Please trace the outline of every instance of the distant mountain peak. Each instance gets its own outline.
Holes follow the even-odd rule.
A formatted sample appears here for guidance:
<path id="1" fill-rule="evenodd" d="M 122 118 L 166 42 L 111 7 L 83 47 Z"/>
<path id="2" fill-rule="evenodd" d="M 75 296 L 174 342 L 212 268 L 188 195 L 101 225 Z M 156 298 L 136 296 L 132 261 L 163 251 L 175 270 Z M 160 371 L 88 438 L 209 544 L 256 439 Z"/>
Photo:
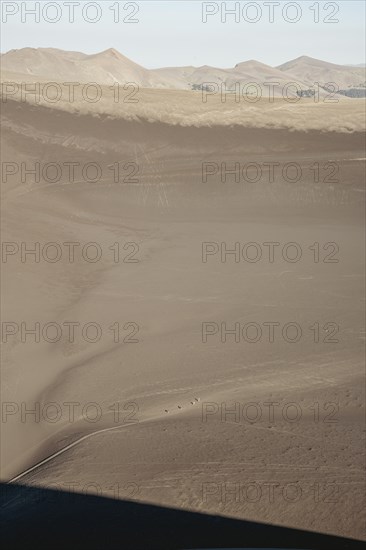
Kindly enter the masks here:
<path id="1" fill-rule="evenodd" d="M 336 67 L 340 67 L 337 64 L 319 59 L 315 58 L 305 55 L 299 57 L 286 62 L 278 67 L 276 67 L 282 69 L 291 68 L 294 66 L 304 64 L 310 64 L 313 66 L 318 66 L 325 67 L 323 66 Z"/>
<path id="2" fill-rule="evenodd" d="M 119 51 L 114 48 L 109 48 L 97 54 L 101 56 L 109 56 L 114 57 L 120 59 L 125 57 L 119 52 Z"/>
<path id="3" fill-rule="evenodd" d="M 260 67 L 269 67 L 269 66 L 259 61 L 254 59 L 250 59 L 250 60 L 240 62 L 235 65 L 234 68 L 247 67 L 253 67 L 251 66 Z"/>
<path id="4" fill-rule="evenodd" d="M 293 61 L 297 61 L 302 60 L 307 61 L 313 61 L 317 59 L 306 55 L 301 55 L 303 56 L 300 56 Z"/>

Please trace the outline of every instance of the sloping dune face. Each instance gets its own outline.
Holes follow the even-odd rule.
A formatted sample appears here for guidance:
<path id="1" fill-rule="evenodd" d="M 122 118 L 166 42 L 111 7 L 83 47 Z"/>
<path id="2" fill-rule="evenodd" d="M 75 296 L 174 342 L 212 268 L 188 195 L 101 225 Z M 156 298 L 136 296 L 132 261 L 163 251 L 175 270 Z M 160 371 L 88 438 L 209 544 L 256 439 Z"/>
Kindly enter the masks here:
<path id="1" fill-rule="evenodd" d="M 113 48 L 104 51 L 97 54 L 88 55 L 77 52 L 71 52 L 49 48 L 26 48 L 19 50 L 13 50 L 1 56 L 2 70 L 8 70 L 28 75 L 32 75 L 58 81 L 96 82 L 106 84 L 134 82 L 141 86 L 149 87 L 154 85 L 154 79 L 148 70 L 133 62 Z"/>
<path id="2" fill-rule="evenodd" d="M 310 99 L 305 97 L 276 97 L 276 91 L 282 94 L 284 89 L 280 84 L 271 88 L 271 97 L 267 96 L 269 87 L 259 87 L 256 99 L 239 91 L 232 93 L 223 92 L 221 86 L 215 84 L 212 89 L 194 92 L 186 90 L 165 90 L 145 89 L 134 83 L 124 86 L 109 86 L 86 83 L 76 80 L 72 86 L 61 82 L 50 83 L 47 79 L 35 80 L 33 76 L 4 71 L 2 89 L 3 103 L 13 100 L 32 105 L 38 105 L 69 113 L 99 115 L 117 119 L 165 123 L 169 126 L 208 127 L 218 126 L 219 128 L 239 126 L 247 128 L 273 128 L 295 130 L 302 132 L 313 130 L 345 133 L 363 131 L 365 127 L 365 102 L 361 99 L 351 99 L 324 92 Z"/>
<path id="3" fill-rule="evenodd" d="M 15 85 L 6 89 L 2 106 L 4 285 L 4 361 L 2 389 L 6 404 L 3 437 L 7 440 L 2 459 L 4 480 L 108 496 L 357 538 L 365 538 L 363 496 L 363 312 L 359 302 L 363 294 L 364 257 L 363 244 L 365 152 L 364 103 L 356 99 L 331 102 L 303 99 L 293 103 L 280 99 L 240 103 L 210 91 L 134 89 L 136 102 L 117 101 L 107 79 L 102 82 L 100 100 L 93 104 L 84 100 L 81 85 L 70 104 L 63 81 L 76 64 L 86 79 L 92 70 L 102 78 L 116 77 L 119 65 L 142 86 L 156 78 L 191 82 L 196 69 L 190 68 L 146 72 L 113 50 L 91 56 L 70 52 L 57 69 L 61 96 L 58 102 L 23 94 L 22 82 L 35 83 L 27 64 L 8 63 L 2 79 Z M 236 73 L 277 78 L 278 70 L 253 62 L 236 65 Z M 54 53 L 50 49 L 31 70 L 45 71 L 40 83 L 46 84 Z"/>

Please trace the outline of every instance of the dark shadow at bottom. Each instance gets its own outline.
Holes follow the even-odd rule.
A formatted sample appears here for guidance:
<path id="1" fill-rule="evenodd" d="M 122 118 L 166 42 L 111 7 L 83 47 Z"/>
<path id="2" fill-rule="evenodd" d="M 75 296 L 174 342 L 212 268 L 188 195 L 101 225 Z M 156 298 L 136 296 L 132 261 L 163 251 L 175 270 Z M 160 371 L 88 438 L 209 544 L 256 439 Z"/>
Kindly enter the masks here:
<path id="1" fill-rule="evenodd" d="M 329 550 L 362 548 L 365 544 L 360 541 L 265 524 L 185 511 L 136 502 L 118 500 L 90 495 L 58 491 L 15 484 L 1 484 L 2 536 L 3 547 L 8 550 L 17 549 L 107 550 L 112 549 L 125 550 L 168 550 L 202 548 L 271 548 L 324 549 Z"/>

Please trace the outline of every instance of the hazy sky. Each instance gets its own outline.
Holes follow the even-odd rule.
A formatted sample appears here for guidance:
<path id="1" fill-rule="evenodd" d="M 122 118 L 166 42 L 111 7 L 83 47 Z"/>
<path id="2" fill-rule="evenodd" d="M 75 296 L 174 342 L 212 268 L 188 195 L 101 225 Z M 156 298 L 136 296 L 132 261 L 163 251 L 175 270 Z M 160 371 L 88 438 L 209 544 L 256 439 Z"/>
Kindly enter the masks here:
<path id="1" fill-rule="evenodd" d="M 207 2 L 183 0 L 120 2 L 104 0 L 99 2 L 91 2 L 82 0 L 50 2 L 46 0 L 41 2 L 1 2 L 2 12 L 2 28 L 1 51 L 25 47 L 51 47 L 92 53 L 113 47 L 128 57 L 148 68 L 185 65 L 211 65 L 221 67 L 231 67 L 242 60 L 255 59 L 271 65 L 277 65 L 301 55 L 307 55 L 342 64 L 363 63 L 365 48 L 365 4 L 364 0 L 318 1 L 313 0 L 237 2 Z M 227 15 L 227 21 L 222 22 L 225 6 L 227 10 L 237 9 L 237 15 Z M 40 21 L 35 23 L 35 16 L 27 13 L 26 9 L 37 9 L 40 14 Z M 207 16 L 207 22 L 202 22 L 205 10 L 217 12 Z M 74 9 L 74 22 L 69 22 L 71 9 Z M 117 3 L 120 20 L 115 22 L 113 17 L 117 15 Z M 130 16 L 136 23 L 123 21 Z M 273 9 L 273 23 L 269 19 Z"/>

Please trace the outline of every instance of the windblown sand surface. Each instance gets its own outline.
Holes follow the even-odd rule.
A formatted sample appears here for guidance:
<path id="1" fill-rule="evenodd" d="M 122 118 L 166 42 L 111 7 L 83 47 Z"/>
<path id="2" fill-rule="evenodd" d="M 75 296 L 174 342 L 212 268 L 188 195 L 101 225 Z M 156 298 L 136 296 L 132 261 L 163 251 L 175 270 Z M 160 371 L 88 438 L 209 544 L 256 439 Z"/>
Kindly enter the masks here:
<path id="1" fill-rule="evenodd" d="M 98 243 L 104 255 L 94 264 L 79 257 L 72 264 L 65 253 L 57 263 L 21 261 L 20 254 L 11 255 L 3 265 L 4 290 L 3 320 L 21 323 L 97 322 L 104 330 L 99 342 L 89 343 L 77 335 L 71 344 L 64 333 L 57 343 L 10 337 L 4 346 L 3 399 L 15 407 L 54 404 L 63 412 L 55 421 L 12 413 L 3 425 L 3 477 L 31 484 L 100 492 L 124 498 L 364 539 L 363 398 L 364 294 L 364 164 L 363 103 L 353 100 L 331 105 L 305 103 L 247 106 L 217 103 L 217 110 L 202 104 L 195 93 L 146 91 L 142 102 L 128 107 L 129 117 L 99 103 L 92 117 L 89 106 L 76 112 L 9 100 L 3 104 L 3 162 L 33 163 L 98 162 L 103 176 L 96 184 L 77 177 L 72 184 L 64 174 L 58 182 L 21 180 L 20 172 L 3 183 L 3 241 L 19 243 Z M 217 174 L 202 182 L 202 162 L 261 165 L 294 162 L 301 167 L 302 179 L 293 184 L 276 171 L 275 180 L 223 182 Z M 280 252 L 272 263 L 265 257 L 256 262 L 220 258 L 220 252 L 202 261 L 202 242 L 225 243 L 230 250 L 238 243 L 271 243 L 299 243 L 303 255 L 296 264 L 284 260 Z M 261 341 L 251 343 L 228 336 L 225 344 L 217 333 L 202 343 L 202 326 L 206 322 L 228 325 L 257 323 L 264 329 Z M 290 321 L 302 326 L 302 338 L 291 344 L 278 334 L 271 344 L 263 323 L 279 323 L 279 331 Z M 137 181 L 115 183 L 109 167 L 117 161 L 129 175 L 128 163 L 138 167 Z M 87 420 L 80 409 L 95 402 L 102 413 L 95 423 Z M 322 249 L 326 243 L 336 243 L 338 262 L 325 262 L 335 245 Z M 114 343 L 111 324 L 120 323 L 122 338 Z M 240 417 L 222 414 L 237 403 L 241 404 Z M 120 243 L 121 260 L 114 263 L 112 245 Z M 78 403 L 72 423 L 65 403 Z M 313 243 L 320 243 L 320 261 L 314 262 Z M 244 409 L 250 402 L 259 406 L 263 416 L 256 418 L 255 409 Z M 137 327 L 136 342 L 121 341 Z M 269 419 L 267 402 L 276 402 L 274 417 Z M 319 163 L 321 178 L 314 182 L 314 163 Z M 320 327 L 320 342 L 314 341 L 314 324 Z M 334 342 L 329 342 L 335 325 L 340 325 Z M 338 165 L 336 178 L 325 178 Z M 294 409 L 302 415 L 293 421 Z"/>
<path id="2" fill-rule="evenodd" d="M 340 96 L 335 97 L 323 92 L 315 99 L 299 98 L 287 100 L 275 97 L 269 98 L 261 95 L 263 88 L 260 89 L 258 98 L 238 97 L 234 94 L 223 94 L 218 90 L 211 94 L 181 90 L 168 90 L 142 89 L 132 84 L 125 89 L 121 87 L 101 86 L 87 91 L 82 83 L 78 83 L 73 89 L 59 82 L 56 88 L 49 87 L 50 80 L 38 79 L 26 75 L 4 71 L 2 76 L 3 84 L 3 101 L 21 100 L 31 105 L 34 104 L 78 115 L 83 114 L 90 114 L 96 117 L 134 121 L 160 122 L 173 126 L 203 127 L 210 128 L 217 126 L 221 127 L 244 126 L 248 128 L 275 128 L 302 131 L 312 130 L 347 133 L 357 131 L 363 131 L 365 127 L 365 101 L 361 99 L 352 99 Z M 86 101 L 87 94 L 96 101 Z M 216 132 L 209 138 L 217 141 Z M 23 132 L 27 132 L 26 125 Z"/>

